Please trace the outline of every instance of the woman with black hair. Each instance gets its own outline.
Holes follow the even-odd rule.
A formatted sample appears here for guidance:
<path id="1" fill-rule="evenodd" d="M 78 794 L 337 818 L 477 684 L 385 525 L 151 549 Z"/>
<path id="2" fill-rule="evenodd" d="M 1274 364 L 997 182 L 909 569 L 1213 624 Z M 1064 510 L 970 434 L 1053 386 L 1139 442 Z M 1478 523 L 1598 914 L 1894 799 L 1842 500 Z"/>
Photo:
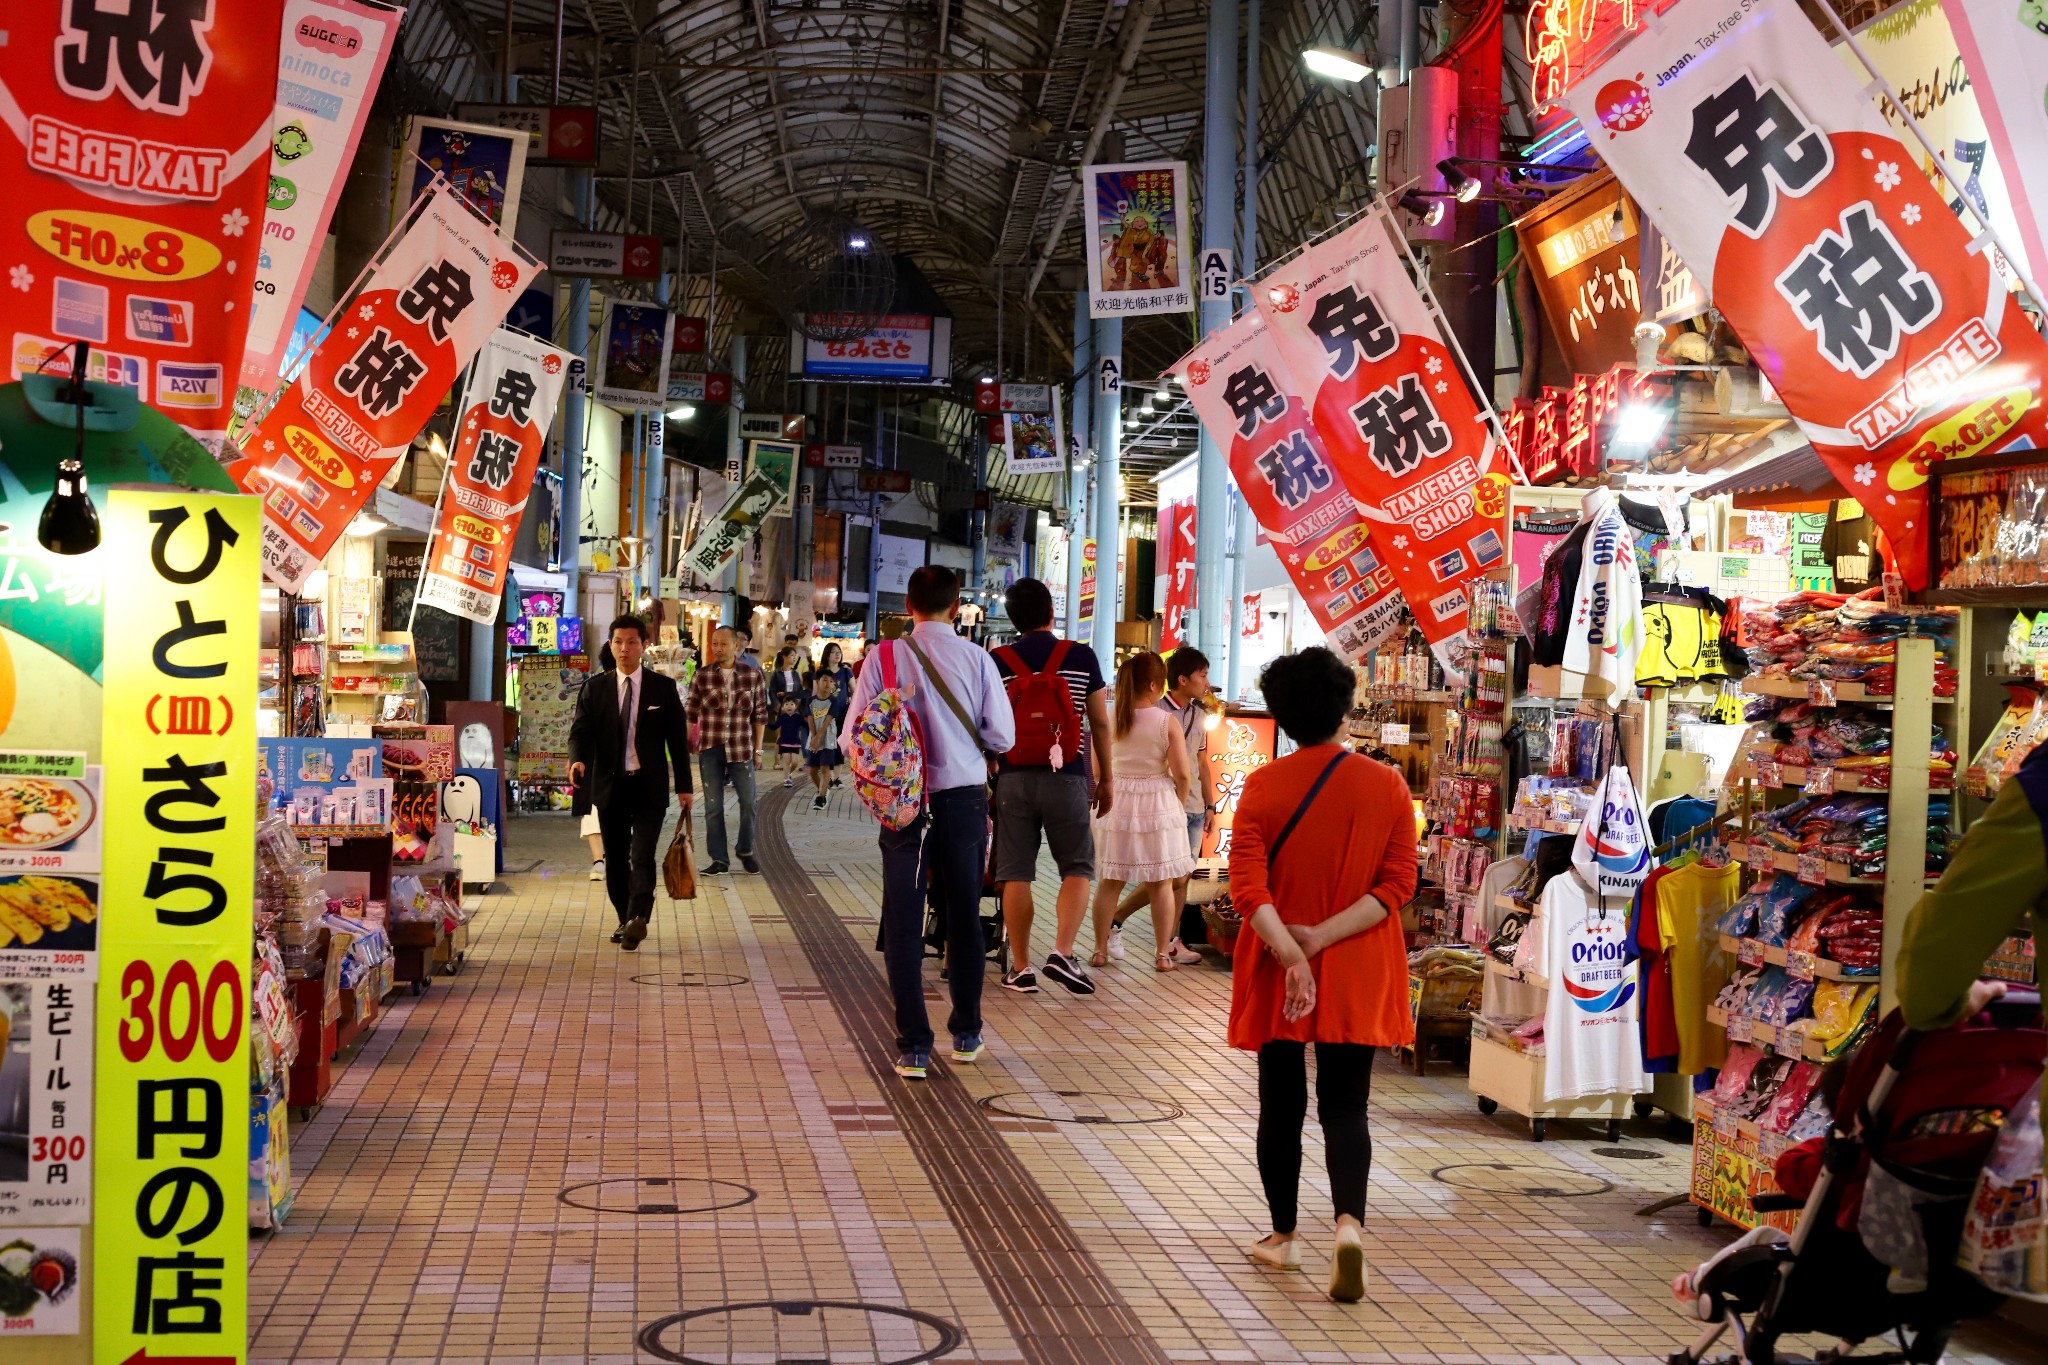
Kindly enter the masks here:
<path id="1" fill-rule="evenodd" d="M 774 670 L 767 678 L 770 717 L 774 716 L 785 698 L 795 699 L 801 708 L 808 688 L 801 665 L 803 656 L 800 650 L 792 646 L 786 646 L 777 653 Z"/>
<path id="2" fill-rule="evenodd" d="M 1251 931 L 1237 938 L 1228 1042 L 1259 1054 L 1258 1166 L 1271 1213 L 1272 1232 L 1249 1249 L 1254 1260 L 1277 1269 L 1300 1268 L 1297 1203 L 1307 1102 L 1306 1046 L 1316 1044 L 1318 1111 L 1336 1220 L 1328 1294 L 1341 1303 L 1361 1299 L 1367 1277 L 1362 1232 L 1371 1154 L 1367 1109 L 1375 1051 L 1413 1042 L 1405 947 L 1396 913 L 1414 894 L 1417 876 L 1414 820 L 1405 779 L 1388 766 L 1348 752 L 1340 738 L 1357 689 L 1353 672 L 1337 655 L 1320 646 L 1275 660 L 1260 675 L 1264 703 L 1298 751 L 1255 770 L 1245 784 L 1232 826 L 1230 880 L 1234 901 Z"/>

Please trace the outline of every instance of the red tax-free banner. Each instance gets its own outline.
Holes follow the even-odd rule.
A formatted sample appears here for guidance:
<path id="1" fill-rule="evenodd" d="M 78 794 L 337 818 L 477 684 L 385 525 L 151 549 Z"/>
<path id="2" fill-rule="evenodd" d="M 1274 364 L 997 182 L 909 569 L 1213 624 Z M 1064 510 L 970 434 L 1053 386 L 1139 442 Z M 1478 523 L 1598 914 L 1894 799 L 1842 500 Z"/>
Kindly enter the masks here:
<path id="1" fill-rule="evenodd" d="M 1401 601 L 1392 575 L 1328 455 L 1304 402 L 1290 393 L 1270 331 L 1261 315 L 1250 311 L 1184 356 L 1174 367 L 1203 427 L 1217 446 L 1228 451 L 1229 468 L 1255 519 L 1275 546 L 1285 568 L 1334 650 L 1354 662 L 1399 628 Z"/>
<path id="2" fill-rule="evenodd" d="M 1442 656 L 1464 628 L 1469 611 L 1465 584 L 1505 559 L 1502 525 L 1508 481 L 1490 420 L 1468 389 L 1426 303 L 1403 267 L 1400 250 L 1381 212 L 1376 209 L 1351 227 L 1285 263 L 1254 291 L 1284 372 L 1286 393 L 1308 396 L 1310 412 L 1340 479 L 1372 532 L 1372 539 L 1424 635 Z"/>
<path id="3" fill-rule="evenodd" d="M 1909 586 L 1927 586 L 1928 477 L 1935 465 L 2042 443 L 2048 432 L 2041 399 L 2048 349 L 1920 166 L 1921 157 L 1891 132 L 1861 83 L 1790 0 L 1681 0 L 1566 95 L 1594 145 L 1740 336 L 1828 467 L 1880 524 Z"/>
<path id="4" fill-rule="evenodd" d="M 244 443 L 245 456 L 228 467 L 241 487 L 264 498 L 263 561 L 266 577 L 288 591 L 298 592 L 424 425 L 463 368 L 497 327 L 538 268 L 490 224 L 473 214 L 445 182 L 436 181 L 413 222 L 357 295 L 341 310 L 306 366 Z"/>
<path id="5" fill-rule="evenodd" d="M 465 408 L 451 455 L 416 601 L 487 625 L 495 621 L 510 572 L 512 548 L 525 513 L 536 470 L 566 377 L 571 354 L 524 334 L 501 329 L 492 336 L 473 369 L 464 398 Z"/>
<path id="6" fill-rule="evenodd" d="M 211 5 L 50 3 L 9 5 L 0 66 L 0 118 L 10 138 L 9 206 L 0 217 L 0 324 L 16 379 L 79 340 L 91 344 L 87 377 L 128 387 L 219 452 L 225 441 L 250 312 L 268 187 L 283 8 L 281 0 L 237 0 L 231 23 Z M 69 373 L 69 359 L 58 358 L 44 372 Z"/>

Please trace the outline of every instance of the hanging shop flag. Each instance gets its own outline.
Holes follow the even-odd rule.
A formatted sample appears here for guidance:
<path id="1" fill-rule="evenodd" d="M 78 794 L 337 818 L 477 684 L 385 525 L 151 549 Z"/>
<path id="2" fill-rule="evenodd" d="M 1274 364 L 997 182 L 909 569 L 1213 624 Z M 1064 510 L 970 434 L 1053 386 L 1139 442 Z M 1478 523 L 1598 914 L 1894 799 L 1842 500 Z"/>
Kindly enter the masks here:
<path id="1" fill-rule="evenodd" d="M 439 178 L 445 180 L 463 202 L 502 231 L 507 240 L 514 239 L 529 140 L 524 132 L 417 115 L 411 121 L 398 180 L 405 191 L 396 203 L 412 203 Z"/>
<path id="2" fill-rule="evenodd" d="M 264 496 L 263 560 L 267 577 L 287 591 L 297 592 L 368 500 L 535 272 L 534 262 L 467 209 L 448 186 L 437 183 L 412 224 L 336 320 L 302 372 L 244 442 L 244 456 L 228 467 L 242 489 Z"/>
<path id="3" fill-rule="evenodd" d="M 1828 467 L 1871 513 L 1892 542 L 1900 571 L 1915 589 L 1927 584 L 1927 481 L 1933 465 L 2048 440 L 2041 395 L 2048 353 L 1936 188 L 1918 170 L 1918 155 L 1892 134 L 1859 80 L 1789 0 L 1747 11 L 1736 23 L 1722 0 L 1681 0 L 1565 97 L 1604 158 L 1741 337 Z"/>
<path id="4" fill-rule="evenodd" d="M 416 601 L 480 623 L 495 623 L 510 572 L 512 553 L 565 378 L 570 354 L 536 339 L 500 328 L 481 352 L 463 395 L 466 406 L 450 458 L 433 534 Z"/>
<path id="5" fill-rule="evenodd" d="M 120 739 L 104 749 L 106 846 L 123 854 L 106 860 L 105 887 L 110 914 L 97 996 L 95 1130 L 106 1156 L 94 1162 L 93 1359 L 103 1365 L 167 1358 L 241 1362 L 247 1355 L 248 1220 L 242 1216 L 250 1181 L 249 1044 L 256 746 L 260 506 L 252 497 L 118 489 L 108 495 L 105 518 L 106 577 L 122 589 L 107 596 L 103 730 Z"/>
<path id="6" fill-rule="evenodd" d="M 11 376 L 70 373 L 66 347 L 79 340 L 91 343 L 87 377 L 131 388 L 217 451 L 225 444 L 262 241 L 283 0 L 249 0 L 229 22 L 211 22 L 209 5 L 125 6 L 119 11 L 85 3 L 10 6 L 0 96 L 21 161 L 6 167 L 15 227 L 0 258 L 9 287 L 0 291 L 0 334 L 11 347 Z"/>
<path id="7" fill-rule="evenodd" d="M 1217 446 L 1228 451 L 1229 468 L 1253 515 L 1277 549 L 1287 573 L 1334 649 L 1354 662 L 1400 628 L 1402 601 L 1393 575 L 1329 457 L 1306 404 L 1290 391 L 1273 336 L 1261 314 L 1249 311 L 1230 326 L 1206 339 L 1174 367 L 1203 427 Z"/>
<path id="8" fill-rule="evenodd" d="M 265 394 L 277 385 L 292 326 L 306 293 L 374 95 L 379 85 L 403 11 L 379 9 L 353 0 L 285 0 L 279 75 L 271 135 L 272 162 L 248 330 L 238 385 Z"/>
<path id="9" fill-rule="evenodd" d="M 667 406 L 666 378 L 671 349 L 670 313 L 661 305 L 628 303 L 613 299 L 606 302 L 600 333 L 602 349 L 598 358 L 595 394 L 597 401 L 612 407 L 639 410 L 656 410 Z"/>
<path id="10" fill-rule="evenodd" d="M 1167 583 L 1162 612 L 1160 652 L 1167 653 L 1185 643 L 1186 619 L 1196 604 L 1196 502 L 1190 499 L 1167 504 L 1159 516 L 1159 558 Z"/>
<path id="11" fill-rule="evenodd" d="M 706 528 L 684 558 L 683 569 L 697 574 L 701 581 L 710 581 L 738 556 L 742 548 L 761 530 L 762 524 L 786 495 L 787 483 L 778 483 L 773 474 L 756 471 L 734 491 L 721 511 L 710 519 Z"/>
<path id="12" fill-rule="evenodd" d="M 1048 412 L 1006 411 L 1001 419 L 1005 424 L 1004 441 L 1008 470 L 1011 476 L 1057 474 L 1065 469 L 1066 439 L 1057 391 L 1049 391 L 1047 400 Z"/>
<path id="13" fill-rule="evenodd" d="M 1286 395 L 1308 395 L 1313 419 L 1341 482 L 1372 530 L 1374 557 L 1390 570 L 1422 632 L 1443 660 L 1468 619 L 1465 583 L 1504 559 L 1503 522 L 1508 481 L 1491 426 L 1466 384 L 1422 295 L 1410 279 L 1383 211 L 1377 211 L 1293 259 L 1254 291 L 1287 379 L 1274 378 Z M 1275 496 L 1304 497 L 1308 470 L 1292 476 L 1284 462 L 1266 476 Z"/>
<path id="14" fill-rule="evenodd" d="M 1082 169 L 1087 215 L 1087 258 L 1091 317 L 1109 317 L 1190 311 L 1194 291 L 1189 278 L 1190 261 L 1187 163 L 1169 162 L 1088 166 Z"/>
<path id="15" fill-rule="evenodd" d="M 1094 614 L 1097 589 L 1097 542 L 1092 538 L 1087 538 L 1082 542 L 1081 553 L 1082 566 L 1078 607 L 1075 614 L 1076 624 L 1070 627 L 1069 634 L 1079 635 L 1086 624 L 1092 623 Z"/>
<path id="16" fill-rule="evenodd" d="M 1970 78 L 1969 97 L 1979 112 L 1993 156 L 1975 169 L 1999 172 L 2017 240 L 2013 242 L 2037 280 L 2048 273 L 2048 12 L 2039 3 L 2013 3 L 2009 0 L 1942 0 L 1941 6 Z M 1934 127 L 1927 128 L 1937 147 L 1946 145 Z M 2006 224 L 1997 220 L 1995 203 L 1985 204 L 2003 233 Z M 1873 61 L 1884 67 L 1887 61 L 1872 44 Z M 1916 107 L 1924 123 L 1930 115 Z"/>

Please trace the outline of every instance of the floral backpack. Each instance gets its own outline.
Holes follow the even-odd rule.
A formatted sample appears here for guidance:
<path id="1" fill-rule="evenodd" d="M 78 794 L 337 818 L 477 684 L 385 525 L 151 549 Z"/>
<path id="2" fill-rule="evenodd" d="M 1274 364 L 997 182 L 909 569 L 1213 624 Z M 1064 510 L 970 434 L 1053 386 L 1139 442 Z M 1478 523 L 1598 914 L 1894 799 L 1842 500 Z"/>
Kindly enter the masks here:
<path id="1" fill-rule="evenodd" d="M 922 814 L 926 798 L 924 745 L 918 719 L 909 707 L 896 675 L 896 648 L 878 648 L 875 663 L 882 669 L 880 688 L 844 731 L 842 742 L 858 796 L 886 828 L 903 830 Z"/>

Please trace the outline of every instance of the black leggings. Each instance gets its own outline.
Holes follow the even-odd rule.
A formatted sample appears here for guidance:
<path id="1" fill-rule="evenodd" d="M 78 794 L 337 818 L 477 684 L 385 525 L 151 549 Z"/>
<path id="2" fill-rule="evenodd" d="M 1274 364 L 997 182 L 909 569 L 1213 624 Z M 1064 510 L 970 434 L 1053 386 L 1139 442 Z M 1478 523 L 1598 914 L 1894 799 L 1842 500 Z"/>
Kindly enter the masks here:
<path id="1" fill-rule="evenodd" d="M 1369 1045 L 1317 1043 L 1317 1117 L 1324 1134 L 1326 1164 L 1336 1217 L 1348 1214 L 1363 1222 L 1371 1160 L 1368 1108 L 1375 1048 Z M 1296 1232 L 1303 1129 L 1307 1113 L 1306 1043 L 1273 1040 L 1258 1052 L 1260 1112 L 1257 1139 L 1258 1164 L 1275 1232 L 1288 1236 Z"/>

